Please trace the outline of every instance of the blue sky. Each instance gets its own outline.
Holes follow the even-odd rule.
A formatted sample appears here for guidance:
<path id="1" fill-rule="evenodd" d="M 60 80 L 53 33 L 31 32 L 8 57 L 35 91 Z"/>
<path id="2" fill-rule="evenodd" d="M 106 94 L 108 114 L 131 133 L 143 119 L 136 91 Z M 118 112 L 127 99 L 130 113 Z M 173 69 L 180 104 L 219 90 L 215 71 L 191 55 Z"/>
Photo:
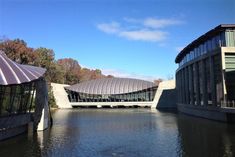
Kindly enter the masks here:
<path id="1" fill-rule="evenodd" d="M 41 46 L 53 49 L 57 58 L 65 58 L 69 57 L 78 60 L 82 66 L 90 68 L 99 68 L 106 74 L 111 74 L 120 77 L 133 77 L 143 79 L 152 80 L 158 78 L 167 78 L 174 75 L 177 65 L 173 62 L 179 50 L 204 33 L 220 24 L 227 23 L 235 23 L 235 0 L 128 0 L 47 0 L 0 0 L 0 37 L 6 37 L 12 39 L 19 38 L 25 40 L 30 47 L 36 48 Z"/>

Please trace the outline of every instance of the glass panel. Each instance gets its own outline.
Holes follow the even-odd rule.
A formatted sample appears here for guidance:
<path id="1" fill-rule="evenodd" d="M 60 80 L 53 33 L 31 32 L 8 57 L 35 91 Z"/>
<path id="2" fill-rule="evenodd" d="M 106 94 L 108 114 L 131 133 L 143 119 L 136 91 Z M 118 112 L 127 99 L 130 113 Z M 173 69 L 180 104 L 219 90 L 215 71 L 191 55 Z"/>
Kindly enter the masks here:
<path id="1" fill-rule="evenodd" d="M 226 42 L 226 46 L 231 47 L 235 47 L 235 30 L 227 30 L 225 33 Z"/>

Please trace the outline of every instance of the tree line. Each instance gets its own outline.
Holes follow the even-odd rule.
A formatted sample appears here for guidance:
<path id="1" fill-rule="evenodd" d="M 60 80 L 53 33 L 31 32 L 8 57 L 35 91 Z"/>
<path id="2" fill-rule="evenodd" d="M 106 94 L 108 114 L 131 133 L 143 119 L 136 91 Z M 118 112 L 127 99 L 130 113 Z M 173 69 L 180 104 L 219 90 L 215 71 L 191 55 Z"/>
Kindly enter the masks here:
<path id="1" fill-rule="evenodd" d="M 67 84 L 72 85 L 80 82 L 99 78 L 112 77 L 114 76 L 109 75 L 107 76 L 103 74 L 101 70 L 97 69 L 92 69 L 84 68 L 79 65 L 78 61 L 71 58 L 64 58 L 56 60 L 55 55 L 53 49 L 43 48 L 45 47 L 33 48 L 29 47 L 25 41 L 20 39 L 16 39 L 12 40 L 8 39 L 5 39 L 0 41 L 0 50 L 4 51 L 9 58 L 18 63 L 23 64 L 27 64 L 41 67 L 47 69 L 45 76 L 46 80 L 50 83 L 51 82 Z"/>

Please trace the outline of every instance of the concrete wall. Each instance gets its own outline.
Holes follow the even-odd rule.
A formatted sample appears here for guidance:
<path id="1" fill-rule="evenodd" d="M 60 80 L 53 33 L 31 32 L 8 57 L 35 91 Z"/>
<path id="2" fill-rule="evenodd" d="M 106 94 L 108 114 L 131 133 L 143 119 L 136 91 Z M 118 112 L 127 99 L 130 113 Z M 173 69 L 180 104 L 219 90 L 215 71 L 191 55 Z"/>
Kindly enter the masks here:
<path id="1" fill-rule="evenodd" d="M 52 92 L 53 92 L 56 103 L 56 105 L 60 108 L 72 108 L 72 107 L 67 96 L 67 94 L 64 88 L 65 87 L 70 85 L 63 84 L 51 83 L 52 88 Z"/>
<path id="2" fill-rule="evenodd" d="M 48 128 L 50 123 L 50 112 L 48 104 L 48 90 L 47 83 L 45 79 L 42 79 L 36 82 L 36 90 L 35 105 L 34 120 L 33 118 L 34 126 L 34 130 L 40 131 L 44 130 Z"/>
<path id="3" fill-rule="evenodd" d="M 175 80 L 168 80 L 160 83 L 156 92 L 154 100 L 154 103 L 151 108 L 156 109 L 156 108 L 161 109 L 177 108 L 176 107 L 176 93 L 175 84 Z"/>

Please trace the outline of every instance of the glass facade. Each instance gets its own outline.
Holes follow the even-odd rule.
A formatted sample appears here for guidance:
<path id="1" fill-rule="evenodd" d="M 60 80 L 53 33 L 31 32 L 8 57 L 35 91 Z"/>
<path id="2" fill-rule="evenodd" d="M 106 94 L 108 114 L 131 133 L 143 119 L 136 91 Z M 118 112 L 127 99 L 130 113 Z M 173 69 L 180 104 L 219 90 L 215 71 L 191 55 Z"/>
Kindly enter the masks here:
<path id="1" fill-rule="evenodd" d="M 220 47 L 235 47 L 235 31 L 234 29 L 230 29 L 223 32 L 220 32 L 220 33 L 213 37 L 208 39 L 207 41 L 203 42 L 197 46 L 196 46 L 185 55 L 179 63 L 179 67 L 180 67 L 186 63 L 195 59 L 207 53 L 209 53 L 214 50 Z"/>
<path id="2" fill-rule="evenodd" d="M 184 104 L 188 104 L 202 106 L 220 106 L 235 107 L 235 53 L 234 49 L 235 45 L 235 30 L 230 28 L 220 32 L 202 42 L 190 50 L 186 54 L 179 62 L 179 67 L 176 74 L 176 85 L 178 96 L 178 103 Z M 220 47 L 229 47 L 231 52 L 222 52 L 222 49 L 217 49 Z M 184 64 L 188 62 L 187 66 Z M 203 55 L 203 57 L 199 57 Z"/>
<path id="3" fill-rule="evenodd" d="M 150 88 L 139 91 L 129 93 L 113 94 L 91 94 L 74 92 L 69 90 L 67 90 L 68 96 L 70 102 L 138 102 L 149 101 L 153 101 L 156 91 L 157 87 L 152 87 L 154 88 Z"/>
<path id="4" fill-rule="evenodd" d="M 33 82 L 29 82 L 31 83 L 20 84 L 18 85 L 0 86 L 0 116 L 7 116 L 15 114 L 20 114 L 30 112 L 32 107 L 34 97 L 35 89 L 35 83 Z"/>
<path id="5" fill-rule="evenodd" d="M 177 101 L 184 104 L 201 105 L 199 106 L 208 105 L 212 105 L 221 104 L 224 99 L 223 94 L 222 68 L 221 61 L 221 57 L 218 53 L 217 55 L 211 56 L 202 60 L 200 60 L 191 64 L 190 65 L 179 70 L 176 75 L 176 84 L 178 92 L 179 101 Z M 213 96 L 217 99 L 216 103 L 213 103 Z M 210 63 L 213 62 L 213 64 Z M 215 92 L 215 94 L 212 93 Z M 212 87 L 215 86 L 214 88 Z"/>

